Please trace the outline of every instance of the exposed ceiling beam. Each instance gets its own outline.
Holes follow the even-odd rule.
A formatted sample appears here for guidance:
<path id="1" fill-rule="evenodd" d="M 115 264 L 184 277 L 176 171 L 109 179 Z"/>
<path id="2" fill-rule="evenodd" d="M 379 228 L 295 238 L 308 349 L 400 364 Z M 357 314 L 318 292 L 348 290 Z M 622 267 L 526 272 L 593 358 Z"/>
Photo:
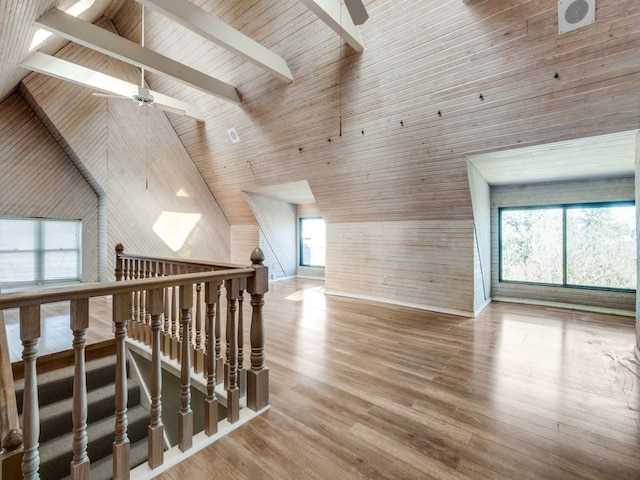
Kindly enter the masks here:
<path id="1" fill-rule="evenodd" d="M 197 34 L 221 46 L 227 50 L 260 67 L 287 82 L 293 81 L 293 76 L 285 60 L 259 43 L 220 20 L 211 13 L 195 5 L 187 0 L 135 0 L 139 3 L 156 11 Z"/>
<path id="2" fill-rule="evenodd" d="M 368 12 L 367 12 L 362 0 L 343 0 L 355 25 L 360 25 L 364 24 L 369 17 Z"/>
<path id="3" fill-rule="evenodd" d="M 236 104 L 242 104 L 238 93 L 234 87 L 221 81 L 142 46 L 94 25 L 69 15 L 59 9 L 52 9 L 35 21 L 36 25 L 74 42 L 141 68 L 166 76 L 204 92 L 232 102 Z"/>
<path id="4" fill-rule="evenodd" d="M 133 93 L 137 91 L 139 86 L 56 57 L 37 52 L 33 52 L 21 62 L 21 66 L 27 69 L 90 88 L 124 97 L 131 98 Z M 171 107 L 174 111 L 182 111 L 185 115 L 204 122 L 204 116 L 198 107 L 174 98 L 152 91 L 154 103 Z"/>
<path id="5" fill-rule="evenodd" d="M 338 0 L 299 0 L 306 6 L 339 35 L 355 50 L 360 54 L 364 49 L 364 45 L 359 32 L 345 6 L 341 4 Z"/>

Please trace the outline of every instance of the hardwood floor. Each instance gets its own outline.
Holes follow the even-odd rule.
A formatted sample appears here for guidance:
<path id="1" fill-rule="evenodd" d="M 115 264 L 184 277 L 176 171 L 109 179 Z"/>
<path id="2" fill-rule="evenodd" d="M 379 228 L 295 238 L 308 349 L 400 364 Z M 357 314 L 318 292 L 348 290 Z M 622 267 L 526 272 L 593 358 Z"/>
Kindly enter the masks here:
<path id="1" fill-rule="evenodd" d="M 476 319 L 455 317 L 344 298 L 323 296 L 323 282 L 296 279 L 275 283 L 266 297 L 267 363 L 270 370 L 271 410 L 156 478 L 170 480 L 211 478 L 258 479 L 533 479 L 640 479 L 640 366 L 633 355 L 634 319 L 558 309 L 499 303 L 492 304 Z"/>
<path id="2" fill-rule="evenodd" d="M 635 319 L 567 310 L 500 303 L 493 303 L 475 320 L 325 295 L 322 281 L 295 279 L 274 283 L 266 297 L 267 363 L 270 370 L 271 410 L 156 478 L 167 480 L 199 479 L 212 477 L 242 479 L 490 479 L 640 479 L 640 365 L 633 356 Z M 58 304 L 44 307 L 40 356 L 69 347 L 68 306 Z M 95 345 L 112 338 L 109 300 L 96 298 L 92 302 L 88 341 Z M 17 312 L 5 312 L 13 359 L 20 357 Z M 251 303 L 246 295 L 244 303 L 247 341 Z"/>

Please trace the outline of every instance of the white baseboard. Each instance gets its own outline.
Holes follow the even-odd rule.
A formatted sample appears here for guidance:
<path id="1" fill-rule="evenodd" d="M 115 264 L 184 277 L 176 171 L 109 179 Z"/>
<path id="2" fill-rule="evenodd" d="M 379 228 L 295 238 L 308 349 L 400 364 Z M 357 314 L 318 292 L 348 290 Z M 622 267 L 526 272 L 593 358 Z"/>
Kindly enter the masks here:
<path id="1" fill-rule="evenodd" d="M 576 310 L 615 315 L 635 317 L 635 312 L 631 311 L 601 307 L 576 304 L 525 299 L 506 297 L 493 297 L 493 301 L 527 304 Z"/>
<path id="2" fill-rule="evenodd" d="M 296 278 L 314 280 L 319 280 L 324 281 L 326 277 L 322 276 L 318 276 L 302 275 L 296 275 L 295 279 Z"/>
<path id="3" fill-rule="evenodd" d="M 297 277 L 295 276 L 287 276 L 285 277 L 273 278 L 269 279 L 269 283 L 273 283 L 277 282 L 292 279 Z"/>
<path id="4" fill-rule="evenodd" d="M 449 309 L 440 307 L 414 303 L 379 297 L 345 292 L 333 291 L 325 290 L 325 294 L 329 295 L 345 297 L 377 302 L 406 307 L 429 311 L 458 316 L 469 317 L 473 317 L 473 312 L 453 309 Z"/>
<path id="5" fill-rule="evenodd" d="M 485 300 L 485 301 L 479 308 L 475 309 L 474 313 L 474 317 L 476 317 L 492 302 L 492 298 L 491 297 Z"/>

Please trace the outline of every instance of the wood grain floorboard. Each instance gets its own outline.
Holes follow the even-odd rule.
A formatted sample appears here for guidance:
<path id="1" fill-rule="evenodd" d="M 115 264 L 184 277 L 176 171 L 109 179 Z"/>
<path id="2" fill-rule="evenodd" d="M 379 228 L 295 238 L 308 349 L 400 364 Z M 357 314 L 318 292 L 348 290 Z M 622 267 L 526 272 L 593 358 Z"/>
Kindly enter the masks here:
<path id="1" fill-rule="evenodd" d="M 324 296 L 322 282 L 297 278 L 273 284 L 266 297 L 267 363 L 270 370 L 271 410 L 156 478 L 167 480 L 190 478 L 308 479 L 640 479 L 640 365 L 633 355 L 635 321 L 631 318 L 494 302 L 475 320 L 338 297 Z M 245 318 L 249 318 L 249 302 L 245 302 Z"/>

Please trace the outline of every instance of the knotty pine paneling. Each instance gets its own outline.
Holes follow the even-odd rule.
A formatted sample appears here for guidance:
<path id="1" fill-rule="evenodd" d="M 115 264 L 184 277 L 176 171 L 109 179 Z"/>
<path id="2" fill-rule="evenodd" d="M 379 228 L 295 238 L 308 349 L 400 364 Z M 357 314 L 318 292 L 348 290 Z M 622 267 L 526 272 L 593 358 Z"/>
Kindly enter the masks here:
<path id="1" fill-rule="evenodd" d="M 327 261 L 325 281 L 327 293 L 373 299 L 438 311 L 472 316 L 474 311 L 473 236 L 473 224 L 471 220 L 458 221 L 429 221 L 334 223 L 327 224 Z"/>
<path id="2" fill-rule="evenodd" d="M 78 87 L 38 74 L 32 74 L 24 80 L 22 88 L 37 105 L 49 121 L 105 192 L 107 208 L 107 243 L 111 249 L 120 241 L 128 252 L 228 261 L 230 255 L 229 224 L 163 112 L 154 108 L 139 109 L 133 101 L 95 97 L 89 89 Z M 74 44 L 69 44 L 58 53 L 61 58 L 70 59 L 132 82 L 139 82 L 139 71 L 135 68 Z M 175 253 L 154 231 L 154 225 L 163 213 L 178 215 L 182 213 L 200 214 L 201 218 L 181 249 Z M 114 28 L 104 19 L 99 23 L 106 28 Z M 179 224 L 174 224 L 173 229 L 184 228 Z"/>
<path id="3" fill-rule="evenodd" d="M 81 174 L 44 125 L 19 94 L 13 94 L 0 104 L 0 166 L 2 170 L 0 177 L 0 217 L 35 217 L 82 220 L 82 280 L 87 282 L 98 281 L 98 196 Z"/>
<path id="4" fill-rule="evenodd" d="M 498 247 L 498 208 L 510 206 L 529 206 L 551 204 L 618 201 L 635 200 L 633 176 L 623 178 L 585 181 L 579 182 L 558 182 L 533 185 L 499 186 L 491 188 L 491 237 L 492 259 L 491 290 L 493 298 L 506 298 L 553 302 L 600 307 L 633 312 L 636 307 L 636 295 L 632 293 L 610 292 L 583 289 L 516 284 L 499 282 Z"/>

